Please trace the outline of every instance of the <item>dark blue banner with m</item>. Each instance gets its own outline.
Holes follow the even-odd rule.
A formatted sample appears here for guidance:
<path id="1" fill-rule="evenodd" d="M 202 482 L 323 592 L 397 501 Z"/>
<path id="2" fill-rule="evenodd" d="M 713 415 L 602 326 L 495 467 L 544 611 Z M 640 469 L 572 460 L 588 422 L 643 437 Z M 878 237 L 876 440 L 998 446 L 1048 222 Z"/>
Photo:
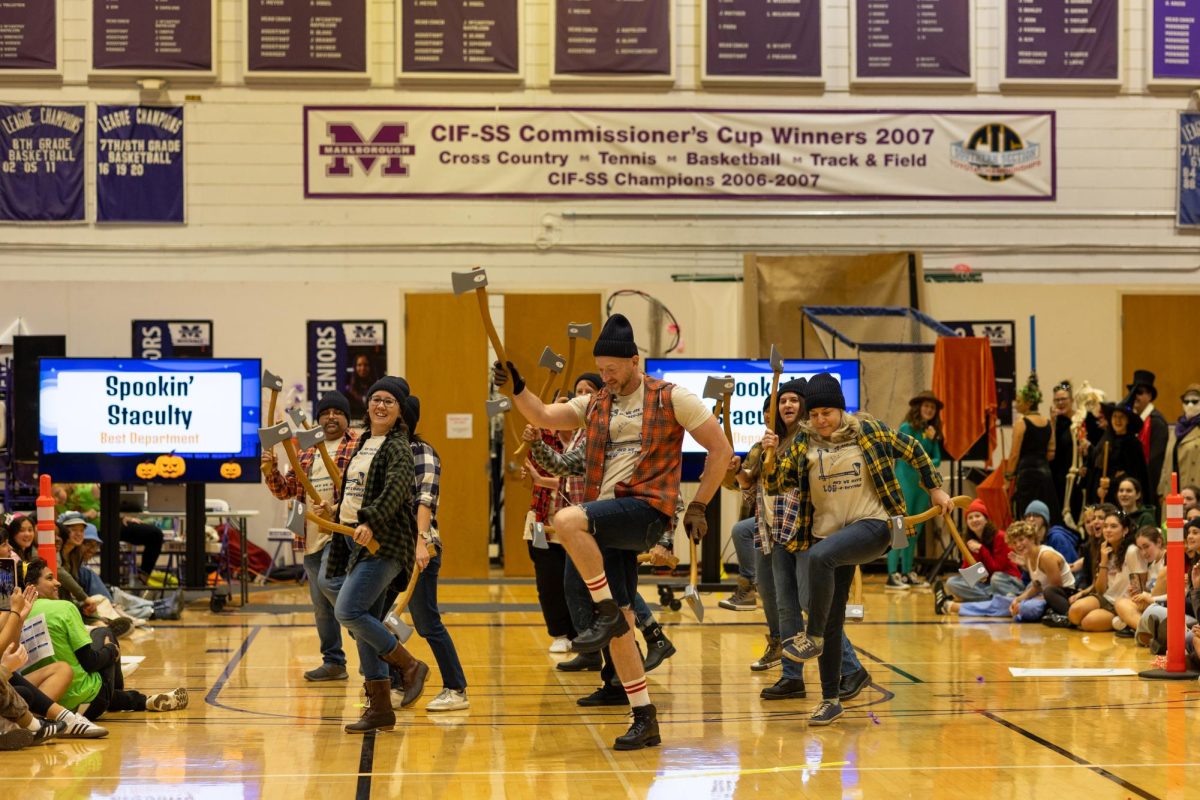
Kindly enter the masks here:
<path id="1" fill-rule="evenodd" d="M 134 320 L 132 324 L 132 357 L 149 360 L 189 358 L 213 358 L 213 322 L 209 320 Z"/>
<path id="2" fill-rule="evenodd" d="M 99 105 L 97 109 L 97 222 L 156 223 L 183 223 L 185 219 L 184 185 L 184 107 L 124 106 Z"/>
<path id="3" fill-rule="evenodd" d="M 334 390 L 342 392 L 349 400 L 352 421 L 359 421 L 365 416 L 367 391 L 376 380 L 387 373 L 386 322 L 381 320 L 371 321 L 308 321 L 307 326 L 308 398 L 311 402 L 313 412 L 324 393 Z"/>

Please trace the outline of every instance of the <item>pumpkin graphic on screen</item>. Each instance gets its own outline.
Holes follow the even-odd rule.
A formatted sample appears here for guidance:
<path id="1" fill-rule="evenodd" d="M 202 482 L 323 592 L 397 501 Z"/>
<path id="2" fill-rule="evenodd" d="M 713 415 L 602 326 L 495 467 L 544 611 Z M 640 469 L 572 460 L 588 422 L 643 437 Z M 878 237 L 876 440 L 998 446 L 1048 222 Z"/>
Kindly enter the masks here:
<path id="1" fill-rule="evenodd" d="M 240 477 L 242 473 L 242 468 L 240 464 L 234 461 L 228 461 L 221 465 L 219 473 L 221 477 L 230 480 L 234 480 Z"/>
<path id="2" fill-rule="evenodd" d="M 136 477 L 146 480 L 154 479 L 159 472 L 155 461 L 145 461 L 138 464 L 135 470 Z"/>
<path id="3" fill-rule="evenodd" d="M 181 457 L 173 454 L 159 456 L 155 461 L 156 470 L 159 477 L 170 479 L 174 479 L 182 477 L 186 470 L 185 460 Z"/>

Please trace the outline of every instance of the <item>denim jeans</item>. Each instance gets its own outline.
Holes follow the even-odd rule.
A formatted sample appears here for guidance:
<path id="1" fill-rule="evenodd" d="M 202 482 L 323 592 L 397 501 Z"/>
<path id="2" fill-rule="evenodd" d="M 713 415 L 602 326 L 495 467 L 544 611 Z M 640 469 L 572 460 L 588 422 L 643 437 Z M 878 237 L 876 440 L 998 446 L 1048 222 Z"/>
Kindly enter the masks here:
<path id="1" fill-rule="evenodd" d="M 771 569 L 773 574 L 778 614 L 779 635 L 785 640 L 805 630 L 803 612 L 807 612 L 809 601 L 808 570 L 809 551 L 788 552 L 784 547 L 776 547 L 771 554 Z M 853 647 L 843 630 L 842 637 L 840 675 L 853 675 L 863 668 Z M 783 662 L 783 677 L 798 679 L 803 677 L 803 665 L 785 658 Z"/>
<path id="2" fill-rule="evenodd" d="M 441 619 L 437 598 L 437 585 L 444 549 L 439 547 L 437 554 L 420 573 L 408 607 L 417 633 L 427 642 L 437 661 L 444 688 L 464 691 L 467 685 L 462 666 L 452 639 Z"/>
<path id="3" fill-rule="evenodd" d="M 963 603 L 958 610 L 958 616 L 1010 617 L 1017 622 L 1030 622 L 1040 620 L 1045 613 L 1046 603 L 1041 595 L 1021 601 L 1017 615 L 1011 613 L 1011 604 L 1014 598 L 996 595 L 989 600 Z"/>
<path id="4" fill-rule="evenodd" d="M 988 601 L 994 596 L 1017 596 L 1025 587 L 1021 580 L 1003 572 L 996 572 L 991 575 L 988 582 L 980 582 L 971 587 L 961 575 L 956 574 L 949 576 L 946 582 L 947 586 L 955 596 L 965 602 L 978 601 Z"/>
<path id="5" fill-rule="evenodd" d="M 388 666 L 379 656 L 395 649 L 398 640 L 384 625 L 381 619 L 387 609 L 388 590 L 390 583 L 406 568 L 398 561 L 367 556 L 360 559 L 345 578 L 335 604 L 335 618 L 355 638 L 363 676 L 366 681 L 387 679 L 389 675 Z"/>
<path id="6" fill-rule="evenodd" d="M 843 639 L 846 606 L 856 566 L 872 561 L 885 553 L 890 545 L 889 524 L 884 520 L 867 519 L 855 522 L 816 543 L 808 550 L 808 569 L 810 600 L 809 629 L 828 643 L 818 660 L 824 699 L 837 700 L 841 672 L 843 648 L 834 648 L 833 643 Z"/>
<path id="7" fill-rule="evenodd" d="M 601 551 L 612 549 L 641 553 L 653 547 L 661 536 L 669 521 L 668 517 L 640 498 L 621 497 L 584 503 L 581 507 L 587 516 L 589 529 L 593 534 Z M 613 582 L 609 575 L 609 583 Z"/>
<path id="8" fill-rule="evenodd" d="M 769 636 L 780 639 L 780 631 L 779 612 L 774 575 L 772 555 L 755 549 L 754 554 L 754 566 L 757 583 L 758 594 L 761 599 L 766 618 Z"/>
<path id="9" fill-rule="evenodd" d="M 322 550 L 303 556 L 303 566 L 306 573 L 323 663 L 345 667 L 346 658 L 342 645 L 341 628 L 335 616 L 334 608 L 337 598 L 337 590 L 331 588 L 323 578 L 324 555 L 329 549 L 327 544 Z M 336 579 L 340 587 L 341 579 Z"/>
<path id="10" fill-rule="evenodd" d="M 101 595 L 111 602 L 113 598 L 109 590 L 98 575 L 91 569 L 85 565 L 81 565 L 77 579 L 80 586 L 88 596 Z"/>
<path id="11" fill-rule="evenodd" d="M 754 539 L 754 533 L 757 526 L 756 518 L 752 516 L 734 524 L 731 531 L 731 536 L 738 563 L 738 573 L 740 577 L 753 583 L 756 579 L 756 567 Z"/>

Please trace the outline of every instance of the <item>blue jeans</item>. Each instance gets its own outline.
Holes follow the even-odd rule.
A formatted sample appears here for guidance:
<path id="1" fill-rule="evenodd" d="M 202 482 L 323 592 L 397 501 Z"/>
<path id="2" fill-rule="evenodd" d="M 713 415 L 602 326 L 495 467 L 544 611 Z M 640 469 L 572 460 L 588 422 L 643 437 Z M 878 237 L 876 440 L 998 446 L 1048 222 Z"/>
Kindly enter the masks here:
<path id="1" fill-rule="evenodd" d="M 803 612 L 808 610 L 809 598 L 808 573 L 809 551 L 788 552 L 785 548 L 777 546 L 770 556 L 778 615 L 779 635 L 786 640 L 805 630 Z M 863 669 L 853 647 L 843 630 L 842 634 L 840 676 L 851 675 Z M 803 664 L 784 658 L 782 677 L 796 679 L 803 678 Z"/>
<path id="2" fill-rule="evenodd" d="M 843 639 L 846 606 L 856 566 L 870 562 L 884 554 L 890 545 L 890 533 L 887 521 L 871 519 L 857 521 L 819 541 L 808 550 L 808 581 L 810 596 L 809 630 L 828 642 L 818 660 L 823 699 L 837 701 L 842 663 L 842 648 L 834 649 L 832 643 Z"/>
<path id="3" fill-rule="evenodd" d="M 1002 571 L 991 574 L 988 582 L 980 582 L 972 586 L 959 574 L 954 574 L 948 577 L 946 584 L 951 593 L 964 602 L 979 601 L 989 601 L 994 596 L 1014 596 L 1020 593 L 1025 588 L 1022 580 Z"/>
<path id="4" fill-rule="evenodd" d="M 80 586 L 88 596 L 99 595 L 107 599 L 111 602 L 113 600 L 112 595 L 99 576 L 91 569 L 85 565 L 81 565 L 77 579 Z"/>
<path id="5" fill-rule="evenodd" d="M 421 572 L 408 607 L 417 633 L 427 642 L 438 664 L 442 677 L 444 688 L 464 691 L 467 685 L 462 666 L 452 639 L 441 619 L 437 599 L 437 583 L 444 550 L 439 546 L 438 553 Z"/>
<path id="6" fill-rule="evenodd" d="M 756 566 L 754 540 L 754 533 L 757 526 L 756 518 L 752 516 L 734 524 L 731 531 L 731 535 L 738 563 L 738 573 L 740 577 L 751 582 L 756 582 Z"/>
<path id="7" fill-rule="evenodd" d="M 381 619 L 386 612 L 389 585 L 406 568 L 398 561 L 367 556 L 359 560 L 345 578 L 335 604 L 335 618 L 355 638 L 364 680 L 383 680 L 389 677 L 388 665 L 379 657 L 395 649 L 398 640 L 384 625 Z"/>
<path id="8" fill-rule="evenodd" d="M 957 613 L 961 616 L 1011 617 L 1015 622 L 1030 622 L 1040 620 L 1045 613 L 1046 603 L 1041 595 L 1022 601 L 1019 605 L 1017 615 L 1012 615 L 1011 610 L 1011 604 L 1014 598 L 997 595 L 986 601 L 982 601 L 963 603 Z"/>
<path id="9" fill-rule="evenodd" d="M 755 574 L 757 578 L 757 589 L 763 605 L 768 628 L 768 632 L 771 637 L 780 638 L 780 629 L 779 612 L 775 582 L 772 556 L 755 549 L 754 554 Z"/>
<path id="10" fill-rule="evenodd" d="M 346 659 L 342 645 L 341 628 L 335 616 L 334 608 L 337 598 L 337 590 L 341 584 L 341 579 L 336 579 L 336 589 L 323 579 L 324 572 L 325 554 L 329 549 L 327 544 L 322 550 L 303 556 L 303 566 L 306 573 L 323 663 L 345 667 Z"/>

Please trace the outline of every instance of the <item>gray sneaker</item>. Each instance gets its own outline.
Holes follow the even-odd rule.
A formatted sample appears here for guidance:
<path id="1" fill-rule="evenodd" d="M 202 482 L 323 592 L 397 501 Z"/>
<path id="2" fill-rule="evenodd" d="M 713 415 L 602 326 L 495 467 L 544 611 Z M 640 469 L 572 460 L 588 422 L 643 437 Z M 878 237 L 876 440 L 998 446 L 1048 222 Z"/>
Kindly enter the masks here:
<path id="1" fill-rule="evenodd" d="M 767 635 L 767 645 L 762 656 L 756 661 L 751 664 L 751 671 L 764 671 L 780 665 L 782 658 L 782 642 L 780 638 Z"/>
<path id="2" fill-rule="evenodd" d="M 738 577 L 737 588 L 733 595 L 718 602 L 718 607 L 736 611 L 754 611 L 757 607 L 757 591 L 754 583 L 744 578 Z"/>
<path id="3" fill-rule="evenodd" d="M 437 696 L 427 704 L 426 710 L 432 712 L 440 712 L 462 710 L 469 708 L 469 702 L 465 691 L 460 691 L 447 688 L 443 688 Z"/>
<path id="4" fill-rule="evenodd" d="M 328 663 L 324 663 L 319 667 L 304 673 L 305 680 L 312 682 L 317 682 L 337 680 L 348 680 L 348 675 L 344 665 Z"/>

